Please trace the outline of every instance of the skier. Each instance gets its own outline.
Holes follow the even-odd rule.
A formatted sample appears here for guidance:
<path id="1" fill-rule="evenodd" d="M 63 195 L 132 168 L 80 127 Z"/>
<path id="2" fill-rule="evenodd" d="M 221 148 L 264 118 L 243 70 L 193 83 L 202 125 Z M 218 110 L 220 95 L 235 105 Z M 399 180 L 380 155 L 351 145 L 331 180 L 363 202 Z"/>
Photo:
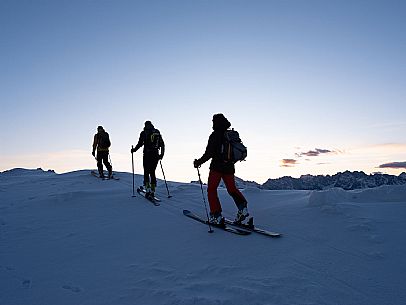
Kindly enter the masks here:
<path id="1" fill-rule="evenodd" d="M 133 153 L 143 146 L 144 146 L 143 152 L 143 156 L 144 178 L 143 185 L 146 190 L 146 198 L 154 198 L 155 188 L 156 190 L 157 181 L 155 173 L 156 168 L 159 160 L 163 158 L 165 150 L 165 145 L 159 130 L 154 127 L 151 121 L 146 121 L 143 131 L 141 131 L 137 145 L 131 149 L 131 153 Z"/>
<path id="2" fill-rule="evenodd" d="M 229 121 L 225 118 L 223 114 L 220 113 L 213 115 L 213 131 L 209 138 L 205 152 L 201 158 L 194 160 L 194 166 L 196 169 L 211 158 L 210 170 L 208 180 L 208 199 L 210 207 L 210 221 L 215 224 L 224 224 L 224 219 L 222 216 L 222 208 L 218 196 L 217 189 L 222 178 L 229 194 L 233 199 L 238 209 L 235 221 L 240 223 L 246 219 L 249 215 L 247 208 L 247 202 L 245 198 L 235 185 L 235 179 L 234 175 L 235 171 L 234 162 L 226 161 L 222 153 L 223 145 L 225 138 L 225 132 L 231 125 Z"/>
<path id="3" fill-rule="evenodd" d="M 108 133 L 104 129 L 102 126 L 98 126 L 97 131 L 98 131 L 94 136 L 92 155 L 96 158 L 98 170 L 100 178 L 105 178 L 103 171 L 103 162 L 106 167 L 108 171 L 108 179 L 112 178 L 112 167 L 108 160 L 109 152 L 109 148 L 111 144 Z M 97 148 L 97 156 L 94 155 Z"/>

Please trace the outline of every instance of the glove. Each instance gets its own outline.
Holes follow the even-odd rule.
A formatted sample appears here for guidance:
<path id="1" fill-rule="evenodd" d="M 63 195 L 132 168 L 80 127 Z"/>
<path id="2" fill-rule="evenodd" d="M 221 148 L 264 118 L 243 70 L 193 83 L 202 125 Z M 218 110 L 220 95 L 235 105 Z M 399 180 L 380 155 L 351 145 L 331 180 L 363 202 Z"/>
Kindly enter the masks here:
<path id="1" fill-rule="evenodd" d="M 136 151 L 133 147 L 131 150 L 131 153 L 137 152 Z"/>
<path id="2" fill-rule="evenodd" d="M 201 162 L 200 164 L 199 160 L 195 159 L 193 163 L 194 164 L 194 168 L 197 168 L 201 166 Z"/>
<path id="3" fill-rule="evenodd" d="M 158 154 L 158 159 L 161 160 L 163 159 L 163 155 L 161 153 L 159 156 Z"/>
<path id="4" fill-rule="evenodd" d="M 92 151 L 92 154 L 95 158 L 95 151 Z"/>

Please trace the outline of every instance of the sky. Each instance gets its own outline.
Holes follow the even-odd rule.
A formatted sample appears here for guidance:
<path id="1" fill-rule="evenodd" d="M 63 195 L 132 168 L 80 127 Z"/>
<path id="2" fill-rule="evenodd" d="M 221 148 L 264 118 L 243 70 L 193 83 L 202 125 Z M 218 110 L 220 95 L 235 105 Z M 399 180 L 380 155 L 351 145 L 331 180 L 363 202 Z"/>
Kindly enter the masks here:
<path id="1" fill-rule="evenodd" d="M 91 154 L 93 137 L 99 124 L 110 134 L 112 145 L 110 152 L 114 170 L 131 172 L 131 145 L 135 145 L 146 120 L 150 120 L 161 131 L 166 145 L 166 153 L 162 163 L 167 180 L 186 182 L 198 179 L 192 162 L 203 154 L 210 133 L 213 113 L 223 113 L 239 133 L 248 150 L 247 161 L 236 164 L 236 176 L 261 183 L 270 178 L 311 174 L 332 174 L 347 170 L 361 170 L 367 173 L 382 172 L 397 175 L 406 170 L 406 1 L 273 1 L 199 1 L 17 1 L 0 0 L 0 171 L 16 167 L 54 169 L 57 173 L 97 167 Z M 142 154 L 140 150 L 134 155 L 135 173 L 142 173 Z M 209 169 L 209 161 L 200 169 L 205 180 Z M 162 177 L 161 169 L 157 168 L 158 177 Z"/>

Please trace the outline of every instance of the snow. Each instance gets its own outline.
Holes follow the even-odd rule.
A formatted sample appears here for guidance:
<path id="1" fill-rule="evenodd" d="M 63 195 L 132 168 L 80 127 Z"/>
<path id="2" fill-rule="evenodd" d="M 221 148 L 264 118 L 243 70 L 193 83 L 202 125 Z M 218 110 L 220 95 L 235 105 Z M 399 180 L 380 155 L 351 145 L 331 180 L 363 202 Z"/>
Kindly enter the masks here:
<path id="1" fill-rule="evenodd" d="M 198 304 L 251 305 L 262 304 L 289 305 L 296 304 L 395 305 L 406 304 L 406 262 L 404 237 L 406 233 L 406 185 L 399 185 L 352 191 L 334 189 L 319 191 L 270 191 L 247 186 L 243 191 L 249 202 L 249 209 L 259 227 L 283 233 L 283 237 L 276 239 L 255 234 L 239 236 L 217 229 L 210 235 L 206 226 L 184 216 L 181 210 L 186 209 L 205 216 L 200 185 L 168 182 L 172 198 L 168 199 L 165 184 L 160 180 L 157 193 L 162 200 L 158 208 L 139 196 L 132 198 L 132 175 L 128 173 L 116 173 L 120 180 L 103 181 L 90 175 L 90 169 L 63 174 L 37 170 L 15 169 L 0 174 L 0 305 L 111 304 Z M 237 211 L 225 189 L 220 189 L 219 194 L 226 215 L 232 217 Z M 136 186 L 141 183 L 143 177 L 136 175 Z"/>

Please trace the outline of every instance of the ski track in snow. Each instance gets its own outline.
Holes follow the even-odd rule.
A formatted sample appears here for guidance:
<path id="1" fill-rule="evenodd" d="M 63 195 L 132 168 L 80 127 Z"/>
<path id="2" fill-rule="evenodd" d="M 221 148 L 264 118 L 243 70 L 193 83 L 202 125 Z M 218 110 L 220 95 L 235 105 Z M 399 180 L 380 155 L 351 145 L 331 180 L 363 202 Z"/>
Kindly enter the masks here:
<path id="1" fill-rule="evenodd" d="M 405 247 L 400 241 L 406 232 L 406 188 L 400 186 L 382 187 L 370 190 L 349 192 L 336 189 L 318 192 L 304 191 L 267 191 L 249 187 L 243 191 L 249 202 L 249 208 L 258 226 L 283 233 L 283 238 L 273 239 L 253 233 L 249 236 L 236 236 L 218 229 L 212 234 L 207 234 L 207 227 L 182 215 L 185 208 L 205 217 L 200 184 L 167 182 L 172 196 L 169 200 L 165 185 L 161 180 L 156 194 L 162 199 L 161 206 L 155 207 L 139 196 L 132 198 L 132 174 L 116 173 L 120 180 L 99 180 L 90 175 L 90 171 L 79 171 L 60 175 L 48 172 L 21 169 L 0 174 L 0 276 L 0 305 L 34 304 L 154 304 L 289 305 L 293 304 L 398 305 L 406 303 L 403 283 L 406 278 Z M 224 188 L 219 193 L 225 215 L 232 218 L 237 210 Z M 136 187 L 142 182 L 142 177 L 136 175 Z"/>

